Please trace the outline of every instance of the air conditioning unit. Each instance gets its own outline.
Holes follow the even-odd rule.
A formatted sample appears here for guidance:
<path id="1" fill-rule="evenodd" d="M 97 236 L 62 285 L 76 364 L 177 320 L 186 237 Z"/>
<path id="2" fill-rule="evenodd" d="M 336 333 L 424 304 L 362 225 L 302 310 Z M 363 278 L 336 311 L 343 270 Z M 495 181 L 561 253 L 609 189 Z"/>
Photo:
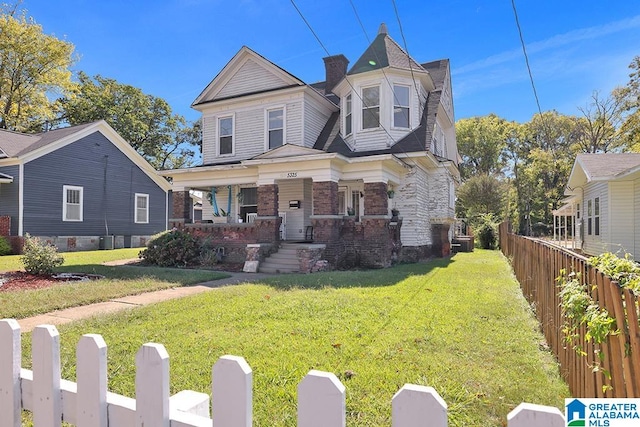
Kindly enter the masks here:
<path id="1" fill-rule="evenodd" d="M 106 235 L 104 236 L 100 236 L 99 239 L 99 249 L 102 250 L 110 250 L 114 249 L 114 236 L 112 235 Z"/>

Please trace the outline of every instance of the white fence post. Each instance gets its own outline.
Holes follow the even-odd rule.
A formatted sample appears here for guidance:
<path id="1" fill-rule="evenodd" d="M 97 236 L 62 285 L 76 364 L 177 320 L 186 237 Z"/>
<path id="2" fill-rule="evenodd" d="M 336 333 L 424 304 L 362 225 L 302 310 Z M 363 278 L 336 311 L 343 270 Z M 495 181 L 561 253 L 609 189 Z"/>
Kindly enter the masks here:
<path id="1" fill-rule="evenodd" d="M 160 344 L 148 343 L 143 345 L 136 355 L 136 377 L 135 381 L 136 397 L 136 427 L 169 427 L 169 356 L 164 346 Z"/>
<path id="2" fill-rule="evenodd" d="M 224 355 L 214 365 L 212 369 L 212 410 L 213 426 L 236 427 L 250 427 L 252 423 L 252 370 L 243 357 Z"/>
<path id="3" fill-rule="evenodd" d="M 447 409 L 447 405 L 438 393 L 431 387 L 422 386 L 410 384 L 405 384 L 394 396 L 392 402 L 392 427 L 446 427 L 448 423 Z"/>
<path id="4" fill-rule="evenodd" d="M 21 427 L 21 394 L 20 381 L 21 359 L 21 340 L 20 327 L 17 321 L 13 319 L 4 319 L 0 321 L 0 415 L 0 426 L 5 427 Z"/>
<path id="5" fill-rule="evenodd" d="M 61 378 L 59 336 L 57 329 L 52 325 L 40 325 L 33 330 L 32 337 L 33 392 L 33 419 L 35 427 L 60 427 L 62 420 L 62 404 L 60 386 Z"/>
<path id="6" fill-rule="evenodd" d="M 107 427 L 108 423 L 107 414 L 107 347 L 105 341 L 100 335 L 92 334 L 85 334 L 78 343 L 76 352 L 77 360 L 77 394 L 76 421 L 78 427 Z"/>
<path id="7" fill-rule="evenodd" d="M 298 427 L 344 427 L 346 424 L 346 418 L 345 387 L 334 374 L 315 370 L 311 370 L 298 385 Z"/>
<path id="8" fill-rule="evenodd" d="M 566 425 L 564 417 L 560 410 L 554 407 L 545 406 L 526 403 L 522 403 L 513 410 L 507 415 L 507 427 L 563 427 Z"/>

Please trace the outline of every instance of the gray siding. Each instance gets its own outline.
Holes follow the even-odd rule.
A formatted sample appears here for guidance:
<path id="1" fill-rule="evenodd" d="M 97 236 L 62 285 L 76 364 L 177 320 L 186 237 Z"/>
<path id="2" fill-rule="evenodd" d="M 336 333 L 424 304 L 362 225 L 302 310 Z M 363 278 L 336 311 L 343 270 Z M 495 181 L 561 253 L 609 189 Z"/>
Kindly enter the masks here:
<path id="1" fill-rule="evenodd" d="M 245 62 L 234 76 L 229 80 L 221 91 L 217 94 L 216 99 L 218 99 L 266 90 L 287 86 L 291 83 L 287 82 L 251 59 Z"/>
<path id="2" fill-rule="evenodd" d="M 633 254 L 635 244 L 634 240 L 634 236 L 631 231 L 634 227 L 634 208 L 633 185 L 633 181 L 626 181 L 618 182 L 612 181 L 610 184 L 610 197 L 609 210 L 608 214 L 610 230 L 609 234 L 610 238 L 610 246 L 609 250 L 622 256 L 626 253 Z M 601 212 L 601 218 L 607 218 L 607 215 Z"/>
<path id="3" fill-rule="evenodd" d="M 306 100 L 304 106 L 304 141 L 303 145 L 312 149 L 325 124 L 326 125 L 329 115 L 323 114 L 314 101 L 310 100 Z"/>
<path id="4" fill-rule="evenodd" d="M 0 167 L 0 172 L 9 175 L 13 177 L 13 183 L 7 184 L 0 184 L 0 216 L 11 216 L 11 234 L 16 235 L 18 231 L 19 211 L 19 165 L 15 165 L 11 166 Z"/>
<path id="5" fill-rule="evenodd" d="M 34 235 L 65 236 L 92 236 L 108 234 L 115 235 L 151 235 L 166 229 L 166 193 L 160 188 L 132 161 L 98 131 L 84 138 L 28 163 L 24 167 L 24 232 Z M 63 185 L 83 186 L 83 222 L 66 222 L 62 220 L 63 204 Z M 135 193 L 149 194 L 149 224 L 135 224 L 134 219 L 134 201 Z"/>

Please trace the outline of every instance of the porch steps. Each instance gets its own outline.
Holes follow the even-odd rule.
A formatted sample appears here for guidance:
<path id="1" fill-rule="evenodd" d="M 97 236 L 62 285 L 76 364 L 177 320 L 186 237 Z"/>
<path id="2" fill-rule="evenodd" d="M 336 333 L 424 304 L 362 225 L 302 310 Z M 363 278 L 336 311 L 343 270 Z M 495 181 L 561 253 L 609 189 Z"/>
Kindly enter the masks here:
<path id="1" fill-rule="evenodd" d="M 300 244 L 290 243 L 282 243 L 278 251 L 265 259 L 259 266 L 259 272 L 264 273 L 292 273 L 299 272 L 299 263 L 297 255 L 297 248 L 305 246 Z"/>

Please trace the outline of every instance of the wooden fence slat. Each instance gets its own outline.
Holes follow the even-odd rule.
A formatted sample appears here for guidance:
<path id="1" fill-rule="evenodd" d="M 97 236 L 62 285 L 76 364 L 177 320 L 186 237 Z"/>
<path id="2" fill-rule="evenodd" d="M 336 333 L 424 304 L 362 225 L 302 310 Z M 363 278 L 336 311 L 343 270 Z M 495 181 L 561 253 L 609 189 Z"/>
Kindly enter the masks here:
<path id="1" fill-rule="evenodd" d="M 243 357 L 226 355 L 221 357 L 214 365 L 212 369 L 212 398 L 213 423 L 214 427 L 220 426 L 227 427 L 250 427 L 252 423 L 252 370 Z"/>
<path id="2" fill-rule="evenodd" d="M 33 421 L 35 427 L 61 427 L 62 419 L 62 406 L 60 386 L 61 378 L 59 336 L 57 329 L 52 325 L 42 325 L 35 328 L 32 333 L 33 396 Z"/>
<path id="3" fill-rule="evenodd" d="M 346 412 L 345 387 L 334 374 L 315 370 L 311 370 L 298 385 L 298 427 L 345 427 L 346 423 Z"/>
<path id="4" fill-rule="evenodd" d="M 526 403 L 522 403 L 507 415 L 507 427 L 565 427 L 566 425 L 564 417 L 558 408 Z"/>
<path id="5" fill-rule="evenodd" d="M 623 305 L 622 292 L 617 282 L 609 282 L 610 299 L 614 312 L 609 314 L 616 318 L 616 325 L 619 332 L 618 335 L 611 338 L 618 347 L 618 351 L 622 360 L 623 376 L 623 382 L 625 393 L 623 397 L 627 397 L 631 398 L 635 397 L 632 381 L 628 381 L 632 376 L 632 372 L 631 359 L 626 354 L 626 347 L 629 336 L 625 313 Z"/>
<path id="6" fill-rule="evenodd" d="M 76 356 L 77 388 L 78 392 L 77 399 L 76 418 L 78 427 L 107 427 L 108 423 L 107 412 L 107 347 L 105 341 L 100 335 L 92 334 L 84 334 L 77 344 Z"/>
<path id="7" fill-rule="evenodd" d="M 169 355 L 162 344 L 148 343 L 142 346 L 136 355 L 136 376 L 135 380 L 136 398 L 136 427 L 152 426 L 157 427 L 169 427 Z"/>
<path id="8" fill-rule="evenodd" d="M 4 319 L 0 321 L 0 413 L 5 415 L 0 421 L 0 427 L 21 427 L 21 395 L 20 382 L 21 360 L 21 340 L 20 327 L 17 321 L 13 319 Z"/>
<path id="9" fill-rule="evenodd" d="M 634 367 L 633 377 L 631 379 L 634 389 L 634 397 L 640 396 L 640 323 L 638 319 L 638 311 L 640 308 L 640 297 L 636 297 L 630 289 L 624 289 L 624 295 L 627 317 L 627 321 L 629 329 L 630 348 L 630 352 L 629 356 L 632 360 L 632 364 Z"/>
<path id="10" fill-rule="evenodd" d="M 405 384 L 394 396 L 392 400 L 392 427 L 447 427 L 448 422 L 447 411 L 447 406 L 445 402 L 435 390 L 431 387 L 422 386 L 409 384 Z"/>

